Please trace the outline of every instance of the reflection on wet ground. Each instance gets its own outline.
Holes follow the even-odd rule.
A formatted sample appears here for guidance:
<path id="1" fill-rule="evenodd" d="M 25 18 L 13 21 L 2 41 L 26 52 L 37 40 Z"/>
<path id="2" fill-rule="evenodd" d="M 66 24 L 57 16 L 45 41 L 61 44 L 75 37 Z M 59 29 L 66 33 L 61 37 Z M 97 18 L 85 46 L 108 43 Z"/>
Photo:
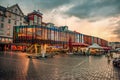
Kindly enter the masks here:
<path id="1" fill-rule="evenodd" d="M 120 69 L 116 68 L 112 66 L 112 60 L 108 61 L 106 57 L 104 55 L 102 56 L 77 56 L 71 55 L 73 56 L 63 55 L 56 55 L 56 56 L 52 58 L 42 59 L 30 59 L 25 56 L 25 53 L 15 52 L 7 52 L 5 53 L 1 53 L 0 56 L 0 80 L 36 80 L 119 80 L 120 78 Z M 114 54 L 115 56 L 117 55 L 115 54 Z"/>

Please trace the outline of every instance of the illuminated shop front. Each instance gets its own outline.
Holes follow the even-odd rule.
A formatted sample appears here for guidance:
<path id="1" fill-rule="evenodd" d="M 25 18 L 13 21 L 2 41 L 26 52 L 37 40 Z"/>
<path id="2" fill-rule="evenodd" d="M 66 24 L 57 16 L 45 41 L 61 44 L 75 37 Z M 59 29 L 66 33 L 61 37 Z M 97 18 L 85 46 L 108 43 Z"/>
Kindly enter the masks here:
<path id="1" fill-rule="evenodd" d="M 51 27 L 39 26 L 34 25 L 32 26 L 15 26 L 14 29 L 14 43 L 25 43 L 30 44 L 34 44 L 38 43 L 36 44 L 42 45 L 47 44 L 48 48 L 50 46 L 55 46 L 57 45 L 59 47 L 64 47 L 68 44 L 67 41 L 68 43 L 67 39 L 68 40 L 66 36 L 66 33 L 65 33 L 57 28 L 56 27 L 52 27 L 51 29 Z"/>
<path id="2" fill-rule="evenodd" d="M 42 44 L 46 44 L 50 46 L 56 46 L 58 43 L 58 45 L 63 47 L 64 48 L 68 48 L 69 39 L 71 38 L 71 44 L 72 42 L 73 46 L 77 46 L 80 45 L 82 48 L 82 46 L 84 47 L 90 45 L 94 43 L 97 43 L 101 45 L 105 46 L 107 45 L 107 41 L 106 41 L 96 37 L 85 35 L 82 34 L 74 31 L 66 30 L 62 30 L 58 28 L 60 27 L 54 27 L 56 26 L 51 27 L 43 26 L 31 25 L 29 26 L 15 26 L 14 29 L 14 43 L 21 43 L 34 44 L 36 43 L 41 45 Z"/>

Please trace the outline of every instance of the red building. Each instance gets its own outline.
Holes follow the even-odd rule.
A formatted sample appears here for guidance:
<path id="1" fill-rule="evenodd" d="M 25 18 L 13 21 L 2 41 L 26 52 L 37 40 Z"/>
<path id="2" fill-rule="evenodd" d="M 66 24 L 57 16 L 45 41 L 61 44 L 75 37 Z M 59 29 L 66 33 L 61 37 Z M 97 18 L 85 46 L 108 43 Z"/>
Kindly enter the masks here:
<path id="1" fill-rule="evenodd" d="M 29 13 L 27 17 L 28 17 L 28 21 L 29 25 L 42 25 L 42 16 L 43 14 L 38 11 L 40 10 L 36 11 L 35 10 L 31 13 Z"/>

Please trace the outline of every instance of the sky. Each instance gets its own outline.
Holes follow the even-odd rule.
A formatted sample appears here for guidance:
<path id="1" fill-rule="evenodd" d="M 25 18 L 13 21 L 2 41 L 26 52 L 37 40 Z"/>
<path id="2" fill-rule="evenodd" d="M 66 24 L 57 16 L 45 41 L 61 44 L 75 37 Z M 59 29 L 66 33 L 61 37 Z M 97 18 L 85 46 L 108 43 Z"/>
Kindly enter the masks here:
<path id="1" fill-rule="evenodd" d="M 79 32 L 84 34 L 91 35 L 93 36 L 102 38 L 111 42 L 113 42 L 120 41 L 120 0 L 0 0 L 0 5 L 4 6 L 5 7 L 13 5 L 17 3 L 20 7 L 24 14 L 26 15 L 34 10 L 40 10 L 41 13 L 43 13 L 43 21 L 46 22 L 51 22 L 55 24 L 57 26 L 62 26 L 66 25 L 68 26 L 70 30 Z"/>

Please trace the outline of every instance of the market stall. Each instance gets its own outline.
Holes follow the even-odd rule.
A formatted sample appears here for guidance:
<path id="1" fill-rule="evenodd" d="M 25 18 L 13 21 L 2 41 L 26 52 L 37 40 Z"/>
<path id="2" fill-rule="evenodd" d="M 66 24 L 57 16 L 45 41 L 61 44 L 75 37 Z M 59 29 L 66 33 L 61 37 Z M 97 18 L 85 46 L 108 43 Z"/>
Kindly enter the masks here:
<path id="1" fill-rule="evenodd" d="M 103 52 L 103 48 L 97 44 L 95 43 L 93 44 L 92 45 L 88 47 L 88 54 L 95 55 L 101 55 Z"/>

